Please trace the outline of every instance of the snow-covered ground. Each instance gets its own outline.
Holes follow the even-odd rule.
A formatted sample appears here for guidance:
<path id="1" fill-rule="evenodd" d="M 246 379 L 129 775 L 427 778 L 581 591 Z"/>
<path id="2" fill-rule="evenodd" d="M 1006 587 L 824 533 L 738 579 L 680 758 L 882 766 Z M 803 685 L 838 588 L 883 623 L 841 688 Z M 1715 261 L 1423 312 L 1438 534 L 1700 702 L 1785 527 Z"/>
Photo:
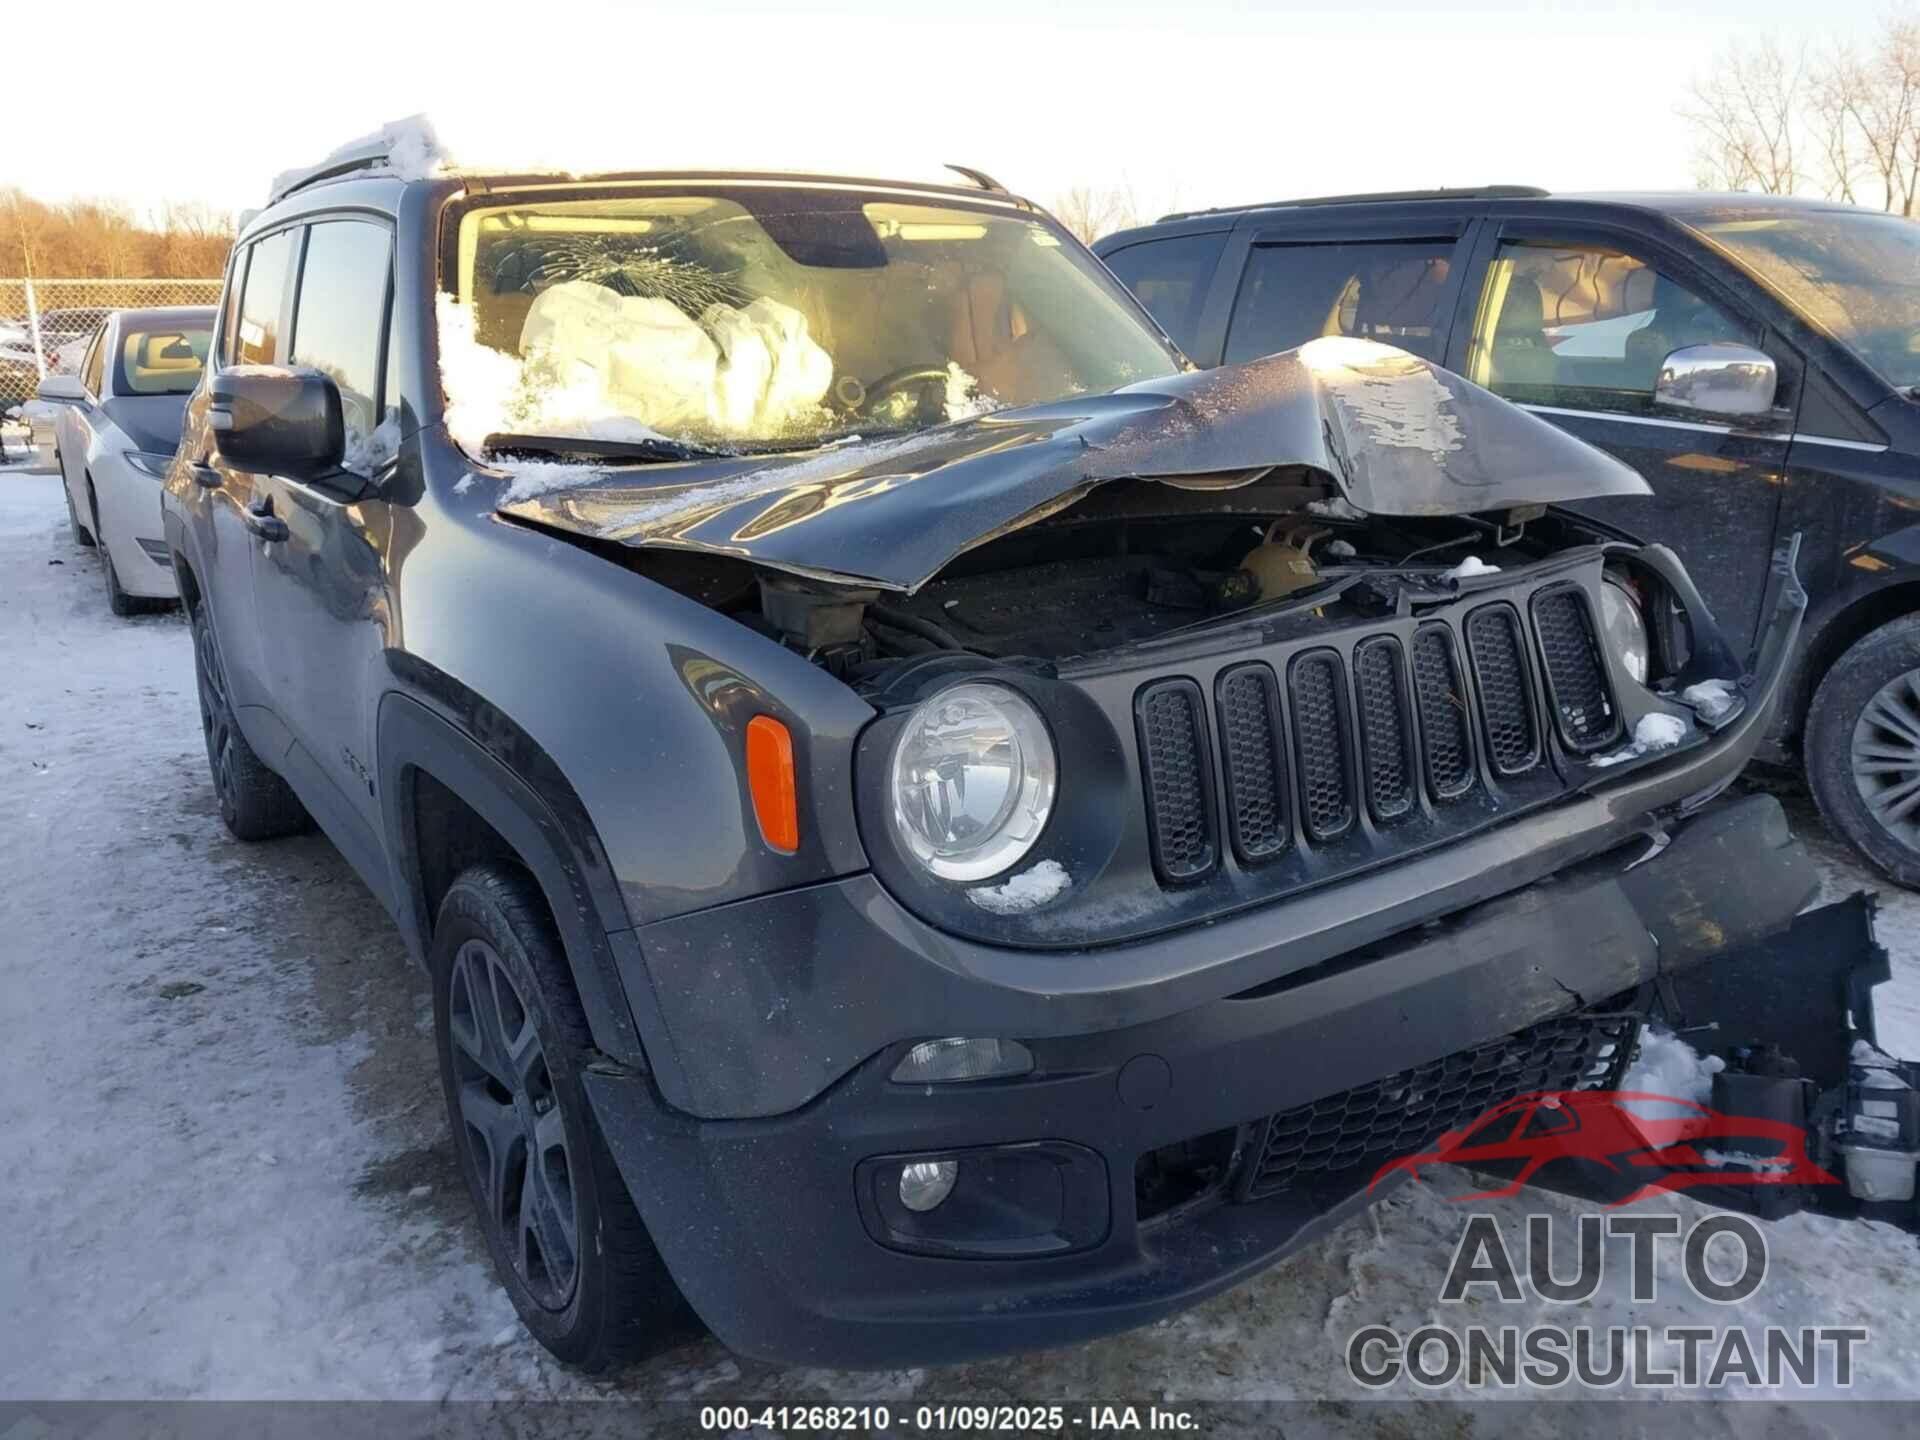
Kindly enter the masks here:
<path id="1" fill-rule="evenodd" d="M 428 994 L 388 922 L 330 845 L 316 836 L 249 848 L 225 836 L 209 789 L 193 691 L 188 629 L 176 614 L 117 621 L 108 614 L 95 556 L 69 540 L 56 478 L 0 473 L 0 994 L 0 1397 L 622 1397 L 641 1401 L 928 1402 L 1136 1398 L 1364 1401 L 1341 1359 L 1348 1336 L 1362 1324 L 1464 1323 L 1436 1298 L 1467 1209 L 1417 1186 L 1248 1284 L 1167 1323 L 1095 1344 L 958 1368 L 857 1375 L 774 1369 L 736 1359 L 712 1341 L 601 1383 L 560 1370 L 521 1330 L 490 1277 L 451 1158 L 431 1055 Z M 1920 1272 L 1914 1240 L 1888 1229 L 1799 1217 L 1769 1229 L 1773 1270 L 1740 1319 L 1870 1327 L 1855 1395 L 1920 1397 Z M 1635 1306 L 1615 1251 L 1601 1293 L 1584 1310 L 1530 1303 L 1468 1318 L 1727 1325 L 1726 1311 L 1687 1295 L 1669 1245 L 1655 1304 Z M 1920 897 L 1889 892 L 1880 915 L 1898 978 L 1879 995 L 1889 1049 L 1920 1056 Z M 1821 857 L 1833 895 L 1875 885 L 1793 800 L 1795 822 Z M 1513 1245 L 1528 1211 L 1576 1212 L 1570 1201 L 1535 1194 L 1470 1207 L 1499 1217 Z M 1455 1430 L 1459 1417 L 1400 1415 L 1395 1431 Z M 1639 1207 L 1704 1213 L 1678 1198 Z"/>

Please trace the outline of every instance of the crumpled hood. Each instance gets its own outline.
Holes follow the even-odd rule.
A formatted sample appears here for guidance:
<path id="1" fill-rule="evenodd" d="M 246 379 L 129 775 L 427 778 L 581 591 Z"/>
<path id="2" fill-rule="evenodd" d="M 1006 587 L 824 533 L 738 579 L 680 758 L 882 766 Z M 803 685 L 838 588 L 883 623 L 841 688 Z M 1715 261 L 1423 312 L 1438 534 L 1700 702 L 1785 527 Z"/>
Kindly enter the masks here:
<path id="1" fill-rule="evenodd" d="M 586 482 L 499 506 L 504 513 L 556 528 L 632 545 L 708 551 L 806 575 L 911 592 L 976 542 L 1060 509 L 1100 482 L 1129 478 L 1247 484 L 1272 467 L 1302 467 L 1320 473 L 1359 509 L 1383 515 L 1434 516 L 1650 492 L 1635 471 L 1463 378 L 1398 349 L 1362 340 L 1330 338 L 1244 364 L 1157 379 L 1113 392 L 1000 411 L 895 439 L 850 443 L 799 457 L 764 457 L 602 471 Z"/>

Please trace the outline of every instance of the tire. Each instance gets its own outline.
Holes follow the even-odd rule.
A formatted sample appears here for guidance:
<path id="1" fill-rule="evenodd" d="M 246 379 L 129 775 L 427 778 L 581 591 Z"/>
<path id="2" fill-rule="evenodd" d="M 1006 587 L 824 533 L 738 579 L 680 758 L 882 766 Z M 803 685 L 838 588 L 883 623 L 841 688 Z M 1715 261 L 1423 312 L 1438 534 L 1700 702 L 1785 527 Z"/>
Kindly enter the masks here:
<path id="1" fill-rule="evenodd" d="M 103 543 L 98 543 L 97 548 L 101 563 L 110 612 L 119 617 L 127 617 L 143 612 L 146 607 L 141 601 L 130 595 L 121 586 L 109 547 Z M 93 523 L 93 533 L 96 539 L 103 533 L 99 523 L 97 497 L 89 480 L 90 513 Z"/>
<path id="2" fill-rule="evenodd" d="M 1920 890 L 1920 617 L 1903 617 L 1868 633 L 1839 657 L 1820 682 L 1810 707 L 1806 729 L 1805 764 L 1811 790 L 1827 825 L 1897 884 Z"/>
<path id="3" fill-rule="evenodd" d="M 120 584 L 109 548 L 101 544 L 97 549 L 101 560 L 108 602 L 111 613 L 119 617 L 127 617 L 144 612 L 146 607 L 142 601 L 126 593 Z"/>
<path id="4" fill-rule="evenodd" d="M 94 536 L 88 529 L 80 524 L 65 477 L 63 464 L 56 450 L 55 457 L 56 469 L 60 475 L 63 494 L 69 520 L 71 537 L 76 544 L 84 548 L 92 548 L 95 544 Z"/>
<path id="5" fill-rule="evenodd" d="M 519 867 L 489 862 L 456 877 L 440 907 L 431 948 L 436 1044 L 455 1147 L 496 1273 L 526 1327 L 559 1361 L 596 1374 L 667 1351 L 704 1333 L 650 1239 L 595 1121 L 580 1079 L 592 1042 L 560 941 L 538 887 Z"/>
<path id="6" fill-rule="evenodd" d="M 236 839 L 249 842 L 281 837 L 305 830 L 311 822 L 304 808 L 285 781 L 258 758 L 233 719 L 226 682 L 205 602 L 190 611 L 199 702 L 210 768 L 223 822 Z"/>

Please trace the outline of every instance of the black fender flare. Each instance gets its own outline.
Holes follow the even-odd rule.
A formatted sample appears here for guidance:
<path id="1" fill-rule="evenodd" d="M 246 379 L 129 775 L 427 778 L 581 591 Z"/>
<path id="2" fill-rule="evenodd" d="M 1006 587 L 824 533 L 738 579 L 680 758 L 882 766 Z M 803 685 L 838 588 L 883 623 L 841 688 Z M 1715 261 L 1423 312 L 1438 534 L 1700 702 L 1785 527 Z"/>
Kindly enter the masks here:
<path id="1" fill-rule="evenodd" d="M 377 719 L 378 780 L 397 904 L 396 918 L 413 956 L 424 963 L 432 931 L 415 822 L 418 777 L 428 775 L 468 805 L 512 847 L 542 890 L 561 936 L 596 1049 L 612 1060 L 644 1070 L 648 1065 L 609 934 L 630 930 L 626 909 L 584 807 L 547 753 L 510 719 L 438 671 L 431 671 L 437 699 L 465 701 L 452 707 L 466 724 L 458 724 L 411 695 L 391 690 L 381 699 Z"/>

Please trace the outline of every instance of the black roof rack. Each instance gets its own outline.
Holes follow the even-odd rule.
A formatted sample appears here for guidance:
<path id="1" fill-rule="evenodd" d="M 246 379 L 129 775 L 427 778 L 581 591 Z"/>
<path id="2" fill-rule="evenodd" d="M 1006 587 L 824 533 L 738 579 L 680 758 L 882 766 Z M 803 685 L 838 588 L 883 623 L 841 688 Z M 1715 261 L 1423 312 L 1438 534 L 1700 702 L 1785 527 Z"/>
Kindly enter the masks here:
<path id="1" fill-rule="evenodd" d="M 1372 192 L 1321 196 L 1262 202 L 1171 213 L 1161 217 L 1157 224 L 1211 215 L 1272 208 L 1411 201 L 1452 200 L 1524 199 L 1546 197 L 1551 192 L 1539 187 L 1516 185 L 1489 185 L 1491 186 Z"/>
<path id="2" fill-rule="evenodd" d="M 314 166 L 290 172 L 271 192 L 269 205 L 321 182 L 376 168 L 391 168 L 390 151 L 384 143 L 373 140 L 366 145 Z"/>
<path id="3" fill-rule="evenodd" d="M 1011 195 L 1006 187 L 985 172 L 973 167 L 946 162 L 944 168 L 954 171 L 978 187 L 987 191 L 1004 195 Z"/>

